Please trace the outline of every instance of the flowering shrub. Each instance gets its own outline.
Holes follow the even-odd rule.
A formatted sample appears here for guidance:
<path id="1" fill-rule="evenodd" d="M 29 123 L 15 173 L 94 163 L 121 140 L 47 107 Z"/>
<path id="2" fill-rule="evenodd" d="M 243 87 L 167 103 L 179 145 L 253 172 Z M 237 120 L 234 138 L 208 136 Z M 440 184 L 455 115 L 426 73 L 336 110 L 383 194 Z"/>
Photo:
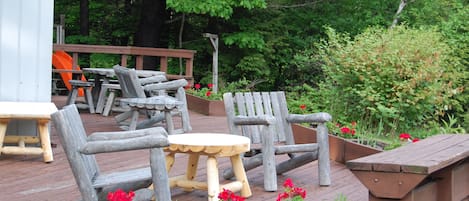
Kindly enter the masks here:
<path id="1" fill-rule="evenodd" d="M 284 192 L 279 194 L 278 193 L 277 201 L 303 201 L 306 196 L 306 191 L 303 189 L 295 186 L 290 178 L 287 178 L 284 183 L 283 185 L 284 189 Z"/>
<path id="2" fill-rule="evenodd" d="M 136 194 L 132 191 L 130 191 L 127 193 L 121 189 L 118 189 L 114 192 L 109 192 L 107 196 L 107 200 L 110 201 L 132 201 L 132 200 L 135 195 Z"/>
<path id="3" fill-rule="evenodd" d="M 284 189 L 284 192 L 278 194 L 276 201 L 303 201 L 306 197 L 306 191 L 303 189 L 295 186 L 290 178 L 287 178 L 284 183 L 283 185 Z M 226 189 L 222 189 L 224 190 L 218 195 L 219 201 L 245 201 L 245 198 L 237 195 L 232 192 L 232 191 Z"/>
<path id="4" fill-rule="evenodd" d="M 231 191 L 226 189 L 222 189 L 224 190 L 220 193 L 219 193 L 218 197 L 220 201 L 245 201 L 245 198 L 237 195 Z"/>
<path id="5" fill-rule="evenodd" d="M 399 139 L 402 141 L 409 142 L 415 142 L 419 141 L 419 138 L 413 138 L 410 134 L 406 133 L 402 133 L 399 135 Z"/>
<path id="6" fill-rule="evenodd" d="M 203 98 L 210 100 L 222 100 L 222 93 L 214 93 L 212 92 L 213 84 L 209 83 L 208 85 L 207 83 L 207 87 L 201 87 L 203 86 L 199 83 L 196 83 L 192 89 L 189 85 L 185 87 L 186 91 L 186 93 Z"/>
<path id="7" fill-rule="evenodd" d="M 340 123 L 336 123 L 335 126 L 335 131 L 334 133 L 341 137 L 348 139 L 356 138 L 356 129 L 357 123 L 354 121 L 349 124 L 351 125 L 341 125 Z"/>

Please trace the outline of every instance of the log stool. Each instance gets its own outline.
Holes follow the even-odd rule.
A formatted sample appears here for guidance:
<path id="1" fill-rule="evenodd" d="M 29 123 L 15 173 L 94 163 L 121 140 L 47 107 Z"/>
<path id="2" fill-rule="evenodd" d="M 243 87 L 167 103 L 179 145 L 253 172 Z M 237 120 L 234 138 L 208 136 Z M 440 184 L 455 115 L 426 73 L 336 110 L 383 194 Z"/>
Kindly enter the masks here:
<path id="1" fill-rule="evenodd" d="M 52 153 L 48 123 L 51 117 L 50 117 L 57 109 L 54 103 L 44 102 L 0 102 L 0 154 L 12 154 L 43 155 L 44 162 L 53 162 L 53 153 Z M 37 128 L 39 137 L 35 136 L 19 134 L 20 135 L 6 135 L 8 123 L 12 120 L 35 120 L 37 123 Z M 40 143 L 41 147 L 37 147 L 25 146 L 28 144 L 37 144 Z M 10 145 L 11 144 L 16 144 L 16 146 Z M 8 143 L 8 146 L 3 145 Z"/>
<path id="2" fill-rule="evenodd" d="M 175 160 L 175 154 L 180 153 L 189 154 L 186 174 L 170 178 L 170 187 L 181 187 L 189 191 L 193 189 L 208 190 L 208 201 L 214 201 L 218 200 L 217 196 L 224 188 L 233 192 L 240 192 L 241 196 L 248 197 L 252 195 L 241 158 L 240 154 L 250 150 L 250 139 L 246 137 L 242 136 L 227 134 L 203 133 L 189 133 L 187 134 L 169 135 L 168 140 L 171 146 L 164 148 L 165 152 L 169 152 L 166 158 L 167 171 L 169 172 Z M 230 157 L 236 180 L 226 184 L 220 185 L 217 160 L 217 157 Z M 200 155 L 204 155 L 208 157 L 206 162 L 207 180 L 206 182 L 193 181 L 196 176 L 197 167 Z"/>
<path id="3" fill-rule="evenodd" d="M 114 104 L 114 102 L 116 98 L 116 92 L 120 90 L 120 84 L 102 84 L 101 87 L 96 108 L 96 113 L 102 113 L 103 116 L 108 116 Z"/>
<path id="4" fill-rule="evenodd" d="M 68 96 L 67 103 L 67 105 L 74 104 L 76 104 L 76 100 L 78 95 L 78 91 L 79 89 L 83 89 L 85 93 L 85 101 L 89 110 L 90 113 L 95 113 L 95 110 L 93 100 L 92 92 L 91 90 L 93 86 L 94 88 L 94 84 L 95 83 L 86 81 L 78 80 L 69 80 L 69 84 L 70 83 L 72 88 Z"/>

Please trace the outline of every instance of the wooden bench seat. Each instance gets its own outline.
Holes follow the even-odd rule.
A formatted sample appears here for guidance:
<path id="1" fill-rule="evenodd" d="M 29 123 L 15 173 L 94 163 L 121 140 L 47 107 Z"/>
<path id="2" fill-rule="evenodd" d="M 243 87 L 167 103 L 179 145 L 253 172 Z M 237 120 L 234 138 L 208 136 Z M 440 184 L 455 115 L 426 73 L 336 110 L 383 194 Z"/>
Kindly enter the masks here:
<path id="1" fill-rule="evenodd" d="M 394 200 L 417 201 L 459 201 L 469 199 L 469 134 L 442 134 L 430 137 L 421 141 L 403 146 L 392 150 L 379 153 L 365 157 L 352 160 L 346 163 L 347 167 L 351 170 L 369 190 L 369 201 L 396 199 Z"/>
<path id="2" fill-rule="evenodd" d="M 38 155 L 42 154 L 45 162 L 53 162 L 53 155 L 51 147 L 50 137 L 48 124 L 52 113 L 58 110 L 57 109 L 54 103 L 42 102 L 0 102 L 0 154 L 27 154 Z M 37 121 L 37 128 L 39 134 L 39 138 L 36 136 L 32 136 L 24 134 L 16 135 L 6 135 L 8 123 L 13 120 L 32 120 Z M 29 144 L 37 144 L 40 143 L 41 147 L 25 146 Z M 16 146 L 11 145 L 5 146 L 5 144 L 16 144 Z"/>

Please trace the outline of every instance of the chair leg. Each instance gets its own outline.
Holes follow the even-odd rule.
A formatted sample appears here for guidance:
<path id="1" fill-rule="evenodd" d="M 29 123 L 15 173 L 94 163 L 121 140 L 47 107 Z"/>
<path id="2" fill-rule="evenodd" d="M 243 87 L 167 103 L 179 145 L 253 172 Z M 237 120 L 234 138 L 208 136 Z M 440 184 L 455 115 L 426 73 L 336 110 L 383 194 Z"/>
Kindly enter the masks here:
<path id="1" fill-rule="evenodd" d="M 102 113 L 103 116 L 108 116 L 114 104 L 115 96 L 115 90 L 111 89 L 110 88 L 110 92 L 107 98 L 107 101 L 105 105 L 104 110 Z"/>
<path id="2" fill-rule="evenodd" d="M 107 90 L 108 88 L 104 85 L 102 85 L 101 88 L 98 98 L 98 100 L 96 106 L 96 113 L 103 113 L 103 110 L 105 106 L 104 107 L 106 96 Z"/>
<path id="3" fill-rule="evenodd" d="M 85 91 L 86 101 L 87 103 L 89 108 L 89 112 L 93 114 L 94 112 L 95 114 L 95 110 L 93 100 L 91 88 L 86 88 Z"/>
<path id="4" fill-rule="evenodd" d="M 78 88 L 74 87 L 73 87 L 70 92 L 68 96 L 66 105 L 74 104 L 76 101 L 76 100 L 78 93 Z"/>
<path id="5" fill-rule="evenodd" d="M 167 200 L 171 200 L 171 194 L 169 186 L 169 179 L 167 173 L 165 159 L 165 155 L 162 149 L 163 148 L 154 148 L 150 150 L 150 159 L 152 175 L 152 181 L 153 181 L 156 200 L 160 200 L 163 201 Z"/>

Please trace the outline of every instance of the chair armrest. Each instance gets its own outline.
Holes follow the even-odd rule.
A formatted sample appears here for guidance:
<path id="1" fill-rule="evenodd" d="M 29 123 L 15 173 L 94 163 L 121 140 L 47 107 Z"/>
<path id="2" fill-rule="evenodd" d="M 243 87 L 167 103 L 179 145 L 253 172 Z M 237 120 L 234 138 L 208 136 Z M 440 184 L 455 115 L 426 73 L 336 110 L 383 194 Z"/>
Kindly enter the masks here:
<path id="1" fill-rule="evenodd" d="M 178 88 L 186 86 L 188 84 L 187 80 L 183 79 L 177 79 L 179 80 L 174 80 L 166 82 L 159 83 L 153 84 L 148 84 L 144 86 L 143 87 L 145 91 L 149 91 L 149 92 L 153 91 L 166 90 L 171 90 L 178 89 Z"/>
<path id="2" fill-rule="evenodd" d="M 275 117 L 270 116 L 266 115 L 258 116 L 247 116 L 239 115 L 234 117 L 233 122 L 236 125 L 270 125 L 275 124 Z"/>
<path id="3" fill-rule="evenodd" d="M 303 115 L 297 114 L 288 114 L 290 115 L 286 118 L 288 122 L 293 123 L 324 123 L 332 120 L 332 116 L 330 114 L 323 112 L 318 112 L 320 113 L 307 114 Z"/>
<path id="4" fill-rule="evenodd" d="M 105 140 L 93 141 L 87 142 L 84 146 L 80 148 L 80 152 L 84 154 L 89 154 L 106 153 L 124 151 L 143 149 L 158 148 L 169 146 L 169 142 L 166 136 L 158 135 L 148 135 L 144 136 L 136 137 L 124 139 L 110 140 Z"/>
<path id="5" fill-rule="evenodd" d="M 149 84 L 158 83 L 165 81 L 167 81 L 167 80 L 166 76 L 162 75 L 155 75 L 157 76 L 153 76 L 145 78 L 139 78 L 139 81 L 142 86 L 145 85 Z"/>
<path id="6" fill-rule="evenodd" d="M 93 133 L 87 137 L 87 141 L 89 142 L 94 141 L 113 140 L 126 139 L 145 136 L 150 135 L 158 135 L 167 137 L 168 135 L 165 129 L 161 127 L 151 127 L 153 128 L 148 128 L 144 129 L 129 131 L 125 131 L 103 132 L 97 132 Z"/>

